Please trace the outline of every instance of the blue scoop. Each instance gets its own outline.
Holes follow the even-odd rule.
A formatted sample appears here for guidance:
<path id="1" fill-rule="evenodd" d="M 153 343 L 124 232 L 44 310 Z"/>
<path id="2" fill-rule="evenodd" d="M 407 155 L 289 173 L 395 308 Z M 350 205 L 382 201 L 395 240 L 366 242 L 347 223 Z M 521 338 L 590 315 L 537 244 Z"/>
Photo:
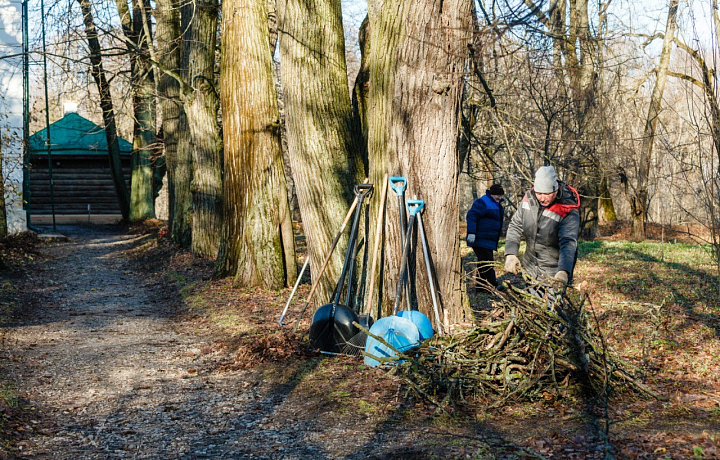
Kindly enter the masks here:
<path id="1" fill-rule="evenodd" d="M 390 316 L 379 319 L 370 329 L 371 334 L 380 337 L 397 350 L 401 352 L 411 349 L 419 345 L 420 341 L 420 334 L 417 327 L 408 319 L 397 316 Z M 373 337 L 369 336 L 366 343 L 365 352 L 370 355 L 364 357 L 364 363 L 369 366 L 375 367 L 380 364 L 380 359 L 394 357 L 398 354 L 393 349 L 382 343 Z"/>

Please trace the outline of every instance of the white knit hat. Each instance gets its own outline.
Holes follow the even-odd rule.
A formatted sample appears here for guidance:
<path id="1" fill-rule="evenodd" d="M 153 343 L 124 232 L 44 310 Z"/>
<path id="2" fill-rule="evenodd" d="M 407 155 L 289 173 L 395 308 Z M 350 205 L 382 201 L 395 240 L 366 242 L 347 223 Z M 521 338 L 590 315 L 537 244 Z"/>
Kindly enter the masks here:
<path id="1" fill-rule="evenodd" d="M 551 193 L 555 191 L 559 188 L 556 172 L 554 166 L 543 166 L 538 169 L 535 176 L 534 187 L 535 192 L 540 193 Z"/>

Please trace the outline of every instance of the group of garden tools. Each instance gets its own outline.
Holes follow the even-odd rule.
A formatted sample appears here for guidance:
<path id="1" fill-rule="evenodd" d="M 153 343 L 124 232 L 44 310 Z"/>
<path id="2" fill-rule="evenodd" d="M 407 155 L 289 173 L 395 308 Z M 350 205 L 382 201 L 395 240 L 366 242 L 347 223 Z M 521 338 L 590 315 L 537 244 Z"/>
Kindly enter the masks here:
<path id="1" fill-rule="evenodd" d="M 354 276 L 358 247 L 359 224 L 364 201 L 372 197 L 375 186 L 368 183 L 359 184 L 354 188 L 355 198 L 345 219 L 333 242 L 296 322 L 295 329 L 309 303 L 334 249 L 352 215 L 352 224 L 342 270 L 330 301 L 316 310 L 313 316 L 309 332 L 310 346 L 328 354 L 341 353 L 351 355 L 365 354 L 365 364 L 375 366 L 382 362 L 391 361 L 398 351 L 404 351 L 416 346 L 434 333 L 431 321 L 419 311 L 410 298 L 411 271 L 409 262 L 413 251 L 413 233 L 417 224 L 429 282 L 437 331 L 442 334 L 440 315 L 428 244 L 422 220 L 422 212 L 425 206 L 425 201 L 415 199 L 405 200 L 406 178 L 385 175 L 378 212 L 367 302 L 363 311 L 359 302 L 353 302 Z M 378 322 L 373 322 L 372 311 L 380 245 L 383 238 L 384 220 L 388 186 L 393 189 L 398 198 L 402 252 L 401 263 L 392 315 L 382 318 L 381 301 L 377 307 Z M 278 322 L 282 325 L 291 300 L 307 265 L 307 259 Z M 406 310 L 398 311 L 404 292 Z M 345 290 L 345 303 L 339 302 Z M 369 329 L 371 338 L 366 334 Z"/>

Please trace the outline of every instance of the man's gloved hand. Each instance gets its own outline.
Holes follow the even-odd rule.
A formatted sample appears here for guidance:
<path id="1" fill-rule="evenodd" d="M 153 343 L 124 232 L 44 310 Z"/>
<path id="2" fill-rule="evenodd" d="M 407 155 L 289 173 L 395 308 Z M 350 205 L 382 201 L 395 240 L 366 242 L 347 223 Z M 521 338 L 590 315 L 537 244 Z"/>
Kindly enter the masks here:
<path id="1" fill-rule="evenodd" d="M 565 271 L 559 271 L 554 275 L 554 280 L 561 282 L 564 285 L 568 283 L 568 273 Z"/>
<path id="2" fill-rule="evenodd" d="M 520 264 L 520 260 L 518 259 L 516 255 L 511 254 L 506 256 L 505 267 L 505 272 L 510 273 L 517 274 Z"/>
<path id="3" fill-rule="evenodd" d="M 467 244 L 471 244 L 474 243 L 475 239 L 475 234 L 468 234 L 466 238 L 466 240 Z"/>

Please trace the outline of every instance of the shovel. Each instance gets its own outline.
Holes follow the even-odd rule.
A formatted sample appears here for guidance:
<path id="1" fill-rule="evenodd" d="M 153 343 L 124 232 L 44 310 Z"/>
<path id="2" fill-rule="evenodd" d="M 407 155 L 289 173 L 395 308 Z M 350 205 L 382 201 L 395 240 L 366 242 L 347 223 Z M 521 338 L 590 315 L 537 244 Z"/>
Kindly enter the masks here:
<path id="1" fill-rule="evenodd" d="M 418 213 L 417 220 L 418 218 L 419 229 L 425 262 L 426 269 L 431 292 L 434 314 L 436 322 L 436 327 L 439 334 L 442 335 L 443 333 L 439 311 L 439 304 L 436 291 L 434 278 L 432 272 L 429 254 L 429 247 L 424 229 L 422 218 L 422 214 Z"/>
<path id="2" fill-rule="evenodd" d="M 397 355 L 395 350 L 402 352 L 414 348 L 420 341 L 420 335 L 417 327 L 408 319 L 397 316 L 390 316 L 379 319 L 370 329 L 370 333 L 381 338 L 391 346 L 390 347 L 373 337 L 369 337 L 366 342 L 365 351 L 364 364 L 373 367 L 378 366 L 383 358 L 391 358 Z"/>
<path id="3" fill-rule="evenodd" d="M 358 322 L 364 329 L 369 329 L 375 324 L 371 314 L 372 310 L 374 295 L 375 278 L 380 244 L 382 237 L 382 228 L 388 185 L 388 176 L 386 174 L 383 180 L 383 186 L 379 205 L 375 235 L 375 240 L 371 270 L 370 275 L 370 284 L 368 292 L 368 299 L 365 305 L 365 313 L 360 315 Z M 366 344 L 367 336 L 364 332 L 360 331 L 343 347 L 343 353 L 352 356 L 357 356 L 365 348 Z M 378 318 L 381 316 L 378 310 Z"/>
<path id="4" fill-rule="evenodd" d="M 339 303 L 342 290 L 346 276 L 352 263 L 358 231 L 360 214 L 365 197 L 372 193 L 373 184 L 360 184 L 355 187 L 355 193 L 357 201 L 349 242 L 342 271 L 334 292 L 332 302 L 322 306 L 314 313 L 309 333 L 310 344 L 312 348 L 319 349 L 324 352 L 341 353 L 343 346 L 360 331 L 353 323 L 359 320 L 356 312 L 347 306 Z M 350 301 L 352 288 L 352 278 L 348 282 L 346 303 Z"/>
<path id="5" fill-rule="evenodd" d="M 417 310 L 412 308 L 399 312 L 397 310 L 402 294 L 405 279 L 401 275 L 397 289 L 393 313 L 400 317 L 408 319 L 418 328 L 421 341 L 429 338 L 433 336 L 432 324 L 427 316 Z M 401 273 L 406 273 L 411 242 L 412 232 L 416 218 L 425 205 L 423 200 L 412 199 L 407 201 L 407 205 L 410 216 L 404 246 L 400 269 Z"/>
<path id="6" fill-rule="evenodd" d="M 412 232 L 416 216 L 424 206 L 424 200 L 409 200 L 407 204 L 410 217 L 404 241 L 399 277 L 393 311 L 393 315 L 378 320 L 370 329 L 370 333 L 381 338 L 392 346 L 389 347 L 380 341 L 372 337 L 368 338 L 366 343 L 364 363 L 372 367 L 378 366 L 383 358 L 391 358 L 396 356 L 395 350 L 403 352 L 416 346 L 423 340 L 432 336 L 432 326 L 427 318 L 418 311 L 405 311 L 398 313 L 398 309 L 402 296 L 404 284 L 404 274 L 408 264 L 408 256 L 410 248 Z M 407 317 L 402 316 L 407 313 Z"/>
<path id="7" fill-rule="evenodd" d="M 399 210 L 401 234 L 401 246 L 404 247 L 406 239 L 405 235 L 407 228 L 407 218 L 405 210 L 406 207 L 405 202 L 404 195 L 407 185 L 407 181 L 405 177 L 399 176 L 393 176 L 389 178 L 390 185 L 398 197 Z M 405 293 L 407 308 L 409 311 L 411 307 L 410 302 L 408 275 L 406 272 L 400 271 L 401 275 L 405 282 Z"/>
<path id="8" fill-rule="evenodd" d="M 328 264 L 334 250 L 344 230 L 352 215 L 354 210 L 358 203 L 358 197 L 356 196 L 342 224 L 333 241 L 320 270 L 315 280 L 300 312 L 293 331 L 296 332 L 302 317 L 310 302 L 324 272 Z M 279 322 L 282 327 L 284 325 L 283 320 L 296 289 L 305 267 L 304 266 L 300 275 L 281 315 Z M 363 182 L 367 182 L 367 177 Z M 305 265 L 307 265 L 308 257 Z"/>

